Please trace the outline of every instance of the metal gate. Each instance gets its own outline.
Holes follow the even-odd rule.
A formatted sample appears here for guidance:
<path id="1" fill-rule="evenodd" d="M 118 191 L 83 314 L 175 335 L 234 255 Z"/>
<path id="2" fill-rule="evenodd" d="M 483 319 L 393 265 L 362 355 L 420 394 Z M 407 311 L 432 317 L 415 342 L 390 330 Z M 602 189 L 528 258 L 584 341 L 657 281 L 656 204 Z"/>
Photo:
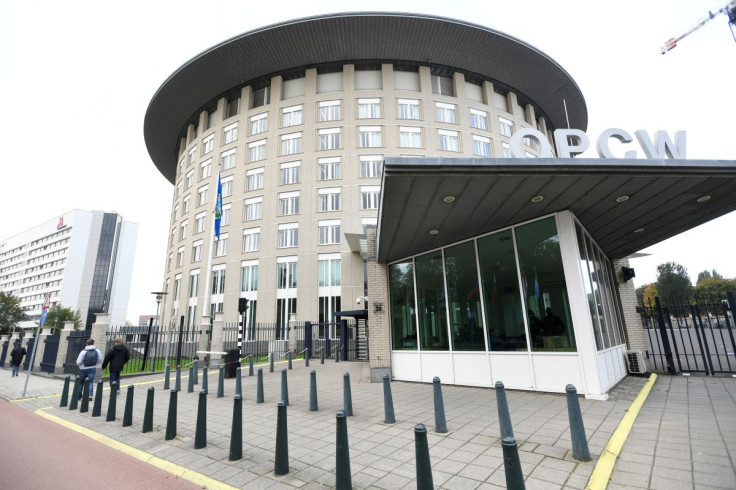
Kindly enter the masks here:
<path id="1" fill-rule="evenodd" d="M 86 342 L 90 337 L 92 331 L 86 330 L 80 331 L 72 331 L 67 338 L 68 343 L 66 359 L 63 365 L 63 373 L 65 374 L 76 375 L 78 371 L 78 366 L 76 365 L 76 361 L 79 354 L 86 346 Z"/>
<path id="2" fill-rule="evenodd" d="M 6 358 L 8 353 L 9 340 L 5 340 L 2 345 L 2 350 L 0 354 L 0 367 L 5 367 Z"/>
<path id="3" fill-rule="evenodd" d="M 27 354 L 24 358 L 23 365 L 23 370 L 27 371 L 32 370 L 32 366 L 30 366 L 30 362 L 32 353 L 34 349 L 35 341 L 35 337 L 29 337 L 27 343 L 26 348 Z"/>
<path id="4" fill-rule="evenodd" d="M 46 372 L 50 374 L 54 373 L 59 344 L 60 335 L 48 335 L 44 342 L 45 344 L 43 358 L 40 364 L 40 368 L 42 372 Z"/>

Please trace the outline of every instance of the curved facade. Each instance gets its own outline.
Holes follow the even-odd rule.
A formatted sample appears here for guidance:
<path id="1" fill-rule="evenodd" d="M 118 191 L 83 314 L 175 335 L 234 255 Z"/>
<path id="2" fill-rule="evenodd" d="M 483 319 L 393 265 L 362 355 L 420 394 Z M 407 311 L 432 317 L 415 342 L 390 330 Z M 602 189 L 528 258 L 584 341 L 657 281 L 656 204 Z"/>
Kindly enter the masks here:
<path id="1" fill-rule="evenodd" d="M 225 321 L 236 321 L 238 297 L 250 299 L 249 322 L 330 321 L 335 311 L 355 309 L 356 300 L 367 295 L 364 258 L 354 244 L 369 226 L 376 225 L 381 189 L 382 163 L 386 157 L 445 157 L 504 158 L 511 133 L 520 128 L 536 128 L 551 139 L 552 130 L 566 123 L 562 100 L 566 101 L 572 126 L 584 130 L 588 120 L 583 96 L 568 74 L 546 55 L 528 45 L 490 29 L 453 20 L 407 14 L 370 14 L 337 15 L 304 19 L 252 31 L 207 50 L 177 70 L 156 93 L 147 111 L 144 130 L 149 153 L 162 174 L 174 184 L 165 281 L 168 296 L 162 310 L 162 321 L 185 316 L 189 325 L 196 325 L 213 310 L 225 312 Z M 221 176 L 223 213 L 221 239 L 214 250 L 211 271 L 207 269 L 219 170 Z M 528 154 L 535 157 L 537 150 L 529 140 Z"/>

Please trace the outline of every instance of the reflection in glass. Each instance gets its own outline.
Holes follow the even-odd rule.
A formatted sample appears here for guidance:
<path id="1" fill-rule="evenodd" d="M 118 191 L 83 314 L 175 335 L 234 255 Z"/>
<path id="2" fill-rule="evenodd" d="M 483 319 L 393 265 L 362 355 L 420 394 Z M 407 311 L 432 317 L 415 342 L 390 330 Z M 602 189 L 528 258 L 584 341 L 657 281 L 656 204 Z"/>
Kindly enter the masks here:
<path id="1" fill-rule="evenodd" d="M 485 351 L 485 344 L 482 323 L 479 280 L 477 270 L 474 242 L 470 241 L 445 249 L 445 264 L 450 312 L 450 323 L 452 335 L 453 350 L 468 351 Z"/>
<path id="2" fill-rule="evenodd" d="M 597 351 L 603 349 L 601 333 L 600 321 L 597 313 L 595 297 L 591 280 L 591 271 L 589 267 L 590 262 L 588 261 L 587 252 L 585 244 L 585 239 L 580 225 L 576 223 L 576 233 L 580 257 L 580 265 L 583 284 L 590 311 L 593 327 Z"/>
<path id="3" fill-rule="evenodd" d="M 416 318 L 415 313 L 413 265 L 412 260 L 389 265 L 390 302 L 391 322 L 394 350 L 417 350 Z"/>
<path id="4" fill-rule="evenodd" d="M 508 230 L 478 239 L 478 252 L 482 281 L 488 336 L 491 351 L 527 351 L 527 344 L 518 281 L 511 230 Z"/>
<path id="5" fill-rule="evenodd" d="M 419 332 L 422 350 L 449 350 L 449 345 L 443 274 L 442 254 L 440 250 L 416 257 L 415 261 L 419 322 Z"/>

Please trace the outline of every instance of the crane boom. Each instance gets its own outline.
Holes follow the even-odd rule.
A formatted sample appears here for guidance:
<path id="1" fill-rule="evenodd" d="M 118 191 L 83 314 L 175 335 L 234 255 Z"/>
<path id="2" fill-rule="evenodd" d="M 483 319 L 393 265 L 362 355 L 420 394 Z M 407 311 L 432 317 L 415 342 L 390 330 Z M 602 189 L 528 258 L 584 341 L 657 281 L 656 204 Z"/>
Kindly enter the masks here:
<path id="1" fill-rule="evenodd" d="M 703 18 L 694 26 L 678 37 L 667 40 L 660 50 L 663 55 L 677 46 L 677 43 L 687 36 L 700 28 L 715 18 L 718 14 L 726 14 L 729 18 L 729 24 L 736 25 L 736 0 L 733 0 L 719 9 L 713 12 L 709 11 L 707 16 Z"/>

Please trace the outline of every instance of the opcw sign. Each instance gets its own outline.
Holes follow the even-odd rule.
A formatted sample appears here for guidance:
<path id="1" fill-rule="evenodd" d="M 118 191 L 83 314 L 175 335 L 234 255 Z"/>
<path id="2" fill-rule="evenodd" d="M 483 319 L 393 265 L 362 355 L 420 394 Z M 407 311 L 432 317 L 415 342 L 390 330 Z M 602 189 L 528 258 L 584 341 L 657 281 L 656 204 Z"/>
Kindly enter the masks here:
<path id="1" fill-rule="evenodd" d="M 686 159 L 686 131 L 675 132 L 673 141 L 665 131 L 656 131 L 652 140 L 646 130 L 637 130 L 634 134 L 637 142 L 647 159 Z M 590 141 L 586 133 L 577 129 L 559 129 L 554 131 L 554 139 L 559 158 L 568 158 L 586 151 L 590 146 Z M 527 138 L 535 140 L 540 148 L 539 157 L 548 158 L 554 158 L 552 147 L 546 136 L 538 130 L 527 128 L 522 128 L 514 133 L 509 144 L 511 155 L 516 158 L 528 158 L 527 152 L 522 149 L 522 139 Z M 621 143 L 627 145 L 633 142 L 634 138 L 625 130 L 617 128 L 610 128 L 603 131 L 597 139 L 596 147 L 599 157 L 610 159 L 620 158 L 633 159 L 637 158 L 637 150 L 627 150 L 623 156 L 615 156 L 609 147 L 610 139 L 615 139 Z"/>

